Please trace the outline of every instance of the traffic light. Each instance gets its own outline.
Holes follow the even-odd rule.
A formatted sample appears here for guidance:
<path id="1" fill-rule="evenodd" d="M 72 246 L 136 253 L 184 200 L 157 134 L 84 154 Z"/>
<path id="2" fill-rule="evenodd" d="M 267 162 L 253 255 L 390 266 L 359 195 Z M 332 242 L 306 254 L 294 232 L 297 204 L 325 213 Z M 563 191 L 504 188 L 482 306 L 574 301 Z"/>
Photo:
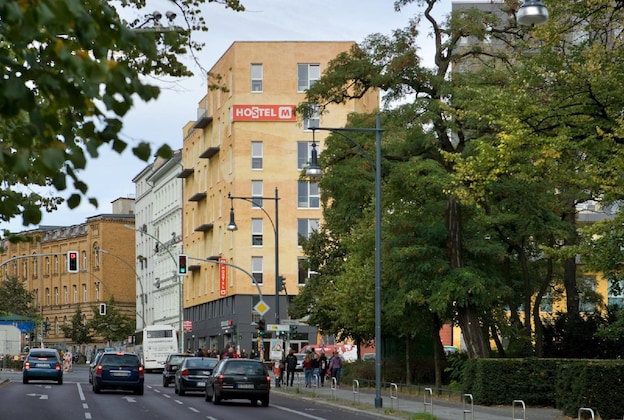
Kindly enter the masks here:
<path id="1" fill-rule="evenodd" d="M 260 337 L 264 337 L 266 328 L 266 322 L 264 319 L 260 319 L 258 322 L 258 332 Z"/>
<path id="2" fill-rule="evenodd" d="M 102 315 L 106 315 L 107 310 L 106 305 L 105 303 L 100 303 L 99 306 L 99 314 Z"/>
<path id="3" fill-rule="evenodd" d="M 79 271 L 79 259 L 78 252 L 76 251 L 68 251 L 67 254 L 67 272 L 72 273 L 78 273 Z"/>
<path id="4" fill-rule="evenodd" d="M 187 256 L 183 254 L 178 256 L 178 273 L 181 275 L 186 275 L 188 274 L 187 265 Z"/>
<path id="5" fill-rule="evenodd" d="M 297 334 L 297 326 L 295 325 L 290 325 L 290 333 L 292 337 L 293 335 Z"/>
<path id="6" fill-rule="evenodd" d="M 46 321 L 43 322 L 43 326 L 44 334 L 50 333 L 49 332 L 51 327 L 50 326 L 50 322 Z"/>

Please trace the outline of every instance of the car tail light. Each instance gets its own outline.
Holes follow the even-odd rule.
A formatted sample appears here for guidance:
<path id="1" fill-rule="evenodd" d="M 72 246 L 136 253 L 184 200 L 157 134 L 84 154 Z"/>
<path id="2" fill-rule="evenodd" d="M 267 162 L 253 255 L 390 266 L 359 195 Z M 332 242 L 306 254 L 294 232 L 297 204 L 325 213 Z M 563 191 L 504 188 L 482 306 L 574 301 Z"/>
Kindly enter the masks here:
<path id="1" fill-rule="evenodd" d="M 222 374 L 220 374 L 217 381 L 219 385 L 222 385 L 224 381 L 224 375 Z"/>
<path id="2" fill-rule="evenodd" d="M 98 365 L 96 369 L 96 375 L 101 375 L 102 373 L 102 365 Z"/>
<path id="3" fill-rule="evenodd" d="M 187 377 L 189 373 L 188 369 L 183 369 L 181 373 L 181 376 Z"/>
<path id="4" fill-rule="evenodd" d="M 62 368 L 60 363 L 58 361 L 57 363 L 56 361 L 55 370 L 60 371 Z"/>
<path id="5" fill-rule="evenodd" d="M 30 366 L 30 362 L 26 361 L 24 364 L 24 368 L 25 370 L 29 370 Z"/>
<path id="6" fill-rule="evenodd" d="M 144 375 L 144 368 L 143 366 L 139 366 L 138 371 L 140 377 L 143 377 Z"/>

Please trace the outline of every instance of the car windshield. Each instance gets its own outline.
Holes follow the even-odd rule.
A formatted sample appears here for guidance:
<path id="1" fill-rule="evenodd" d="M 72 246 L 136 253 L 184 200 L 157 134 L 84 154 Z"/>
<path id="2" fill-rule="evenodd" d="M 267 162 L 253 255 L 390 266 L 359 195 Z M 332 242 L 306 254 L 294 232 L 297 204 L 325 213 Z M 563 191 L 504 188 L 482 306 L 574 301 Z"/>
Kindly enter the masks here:
<path id="1" fill-rule="evenodd" d="M 230 363 L 226 365 L 223 374 L 242 375 L 248 375 L 250 376 L 257 375 L 261 376 L 265 374 L 263 365 L 259 363 L 235 362 L 237 363 Z"/>
<path id="2" fill-rule="evenodd" d="M 124 355 L 118 356 L 120 355 L 103 355 L 101 361 L 100 365 L 105 366 L 117 366 L 134 367 L 138 367 L 139 363 L 138 364 L 138 359 L 136 356 Z"/>

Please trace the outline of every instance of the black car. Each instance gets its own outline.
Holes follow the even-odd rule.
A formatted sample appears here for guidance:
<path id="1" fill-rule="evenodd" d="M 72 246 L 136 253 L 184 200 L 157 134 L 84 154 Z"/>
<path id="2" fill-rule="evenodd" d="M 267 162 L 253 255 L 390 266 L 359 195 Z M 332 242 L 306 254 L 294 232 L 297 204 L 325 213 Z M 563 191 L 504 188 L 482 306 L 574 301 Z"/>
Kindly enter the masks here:
<path id="1" fill-rule="evenodd" d="M 175 376 L 175 393 L 176 393 L 182 396 L 187 392 L 193 391 L 198 392 L 204 392 L 207 381 L 219 359 L 215 358 L 197 357 L 186 357 L 183 360 L 177 370 Z"/>
<path id="2" fill-rule="evenodd" d="M 56 381 L 59 385 L 63 383 L 63 364 L 60 355 L 56 349 L 38 348 L 36 349 L 31 349 L 26 357 L 25 357 L 22 371 L 23 375 L 23 383 L 28 384 L 30 380 L 49 380 Z"/>
<path id="3" fill-rule="evenodd" d="M 144 391 L 144 368 L 140 361 L 139 357 L 135 353 L 117 352 L 105 352 L 101 356 L 95 369 L 92 381 L 92 385 L 94 393 L 100 393 L 102 389 L 127 389 L 131 390 L 138 395 L 143 395 Z"/>
<path id="4" fill-rule="evenodd" d="M 209 402 L 213 401 L 214 404 L 220 404 L 222 400 L 239 399 L 247 399 L 251 401 L 252 405 L 257 405 L 259 400 L 263 407 L 268 407 L 269 403 L 271 377 L 268 370 L 262 361 L 254 359 L 227 358 L 219 361 L 215 368 L 206 385 L 205 394 L 205 400 Z"/>
<path id="5" fill-rule="evenodd" d="M 175 374 L 181 362 L 186 358 L 193 356 L 188 353 L 170 353 L 165 362 L 163 370 L 163 386 L 166 387 L 170 384 L 175 382 Z"/>

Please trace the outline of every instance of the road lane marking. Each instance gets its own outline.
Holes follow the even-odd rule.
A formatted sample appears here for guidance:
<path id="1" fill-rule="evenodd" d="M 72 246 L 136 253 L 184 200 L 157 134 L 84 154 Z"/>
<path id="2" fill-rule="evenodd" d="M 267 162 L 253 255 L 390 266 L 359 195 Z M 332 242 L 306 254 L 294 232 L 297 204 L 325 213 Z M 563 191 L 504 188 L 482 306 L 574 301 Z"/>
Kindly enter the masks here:
<path id="1" fill-rule="evenodd" d="M 305 413 L 290 409 L 286 407 L 279 406 L 272 404 L 269 406 L 279 409 L 299 416 L 306 417 L 311 419 L 320 420 L 327 420 L 326 418 L 322 417 L 320 417 Z"/>

